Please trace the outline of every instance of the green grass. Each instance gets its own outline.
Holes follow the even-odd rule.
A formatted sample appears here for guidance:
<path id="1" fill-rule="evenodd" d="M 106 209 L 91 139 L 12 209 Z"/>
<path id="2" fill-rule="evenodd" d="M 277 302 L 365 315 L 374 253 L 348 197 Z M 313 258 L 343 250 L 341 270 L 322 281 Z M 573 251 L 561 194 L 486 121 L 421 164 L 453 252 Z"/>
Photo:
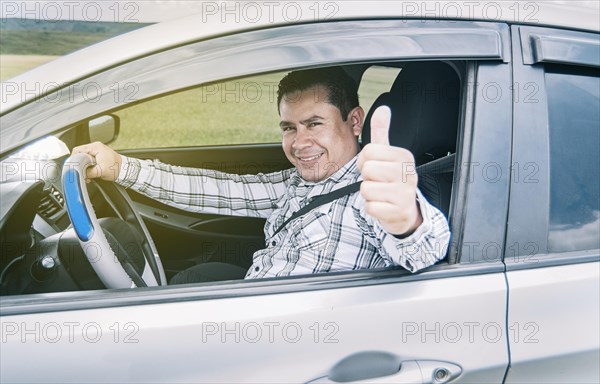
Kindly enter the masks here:
<path id="1" fill-rule="evenodd" d="M 281 134 L 278 126 L 279 120 L 276 103 L 276 86 L 285 73 L 282 72 L 237 80 L 192 89 L 137 104 L 115 112 L 121 119 L 121 133 L 112 146 L 117 149 L 191 146 L 280 142 Z M 366 112 L 379 94 L 388 90 L 398 70 L 382 68 L 371 68 L 365 74 L 359 90 L 361 104 Z M 21 72 L 55 58 L 50 56 L 1 55 L 0 60 L 2 71 L 0 75 L 2 79 L 9 78 Z"/>
<path id="2" fill-rule="evenodd" d="M 269 90 L 273 91 L 273 84 L 277 84 L 282 75 L 272 74 L 197 88 L 135 105 L 116 113 L 121 119 L 121 134 L 113 146 L 118 149 L 131 148 L 214 145 L 227 144 L 265 143 L 279 142 L 281 138 L 275 96 Z"/>
<path id="3" fill-rule="evenodd" d="M 0 35 L 1 41 L 0 54 L 27 55 L 46 55 L 53 56 L 64 55 L 106 39 L 149 25 L 145 23 L 94 22 L 61 20 L 55 21 L 34 20 L 15 18 L 1 18 L 0 23 Z"/>
<path id="4" fill-rule="evenodd" d="M 49 55 L 53 56 L 64 55 L 106 39 L 112 36 L 112 34 L 106 33 L 59 32 L 38 31 L 24 30 L 19 31 L 7 30 L 1 30 L 2 43 L 0 46 L 0 54 L 6 54 L 27 55 L 31 54 L 42 55 Z"/>

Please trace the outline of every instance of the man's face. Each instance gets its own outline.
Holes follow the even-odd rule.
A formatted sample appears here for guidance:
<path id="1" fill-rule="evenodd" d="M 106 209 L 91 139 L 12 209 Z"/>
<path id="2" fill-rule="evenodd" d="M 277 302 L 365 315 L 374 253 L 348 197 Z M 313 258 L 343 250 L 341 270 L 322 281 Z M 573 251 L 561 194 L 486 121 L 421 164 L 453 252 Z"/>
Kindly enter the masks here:
<path id="1" fill-rule="evenodd" d="M 296 168 L 304 180 L 315 182 L 326 179 L 342 167 L 358 153 L 359 149 L 357 138 L 361 133 L 364 111 L 359 107 L 352 110 L 344 122 L 338 108 L 326 102 L 327 98 L 327 90 L 320 85 L 303 91 L 284 96 L 280 105 L 280 111 L 283 149 L 287 157 Z"/>

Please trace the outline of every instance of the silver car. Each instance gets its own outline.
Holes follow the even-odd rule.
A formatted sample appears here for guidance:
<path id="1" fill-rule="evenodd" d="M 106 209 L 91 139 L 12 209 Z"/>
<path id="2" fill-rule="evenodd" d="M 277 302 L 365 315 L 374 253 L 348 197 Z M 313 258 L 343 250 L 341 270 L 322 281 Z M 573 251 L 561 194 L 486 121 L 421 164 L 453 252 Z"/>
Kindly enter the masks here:
<path id="1" fill-rule="evenodd" d="M 97 382 L 318 383 L 345 382 L 392 383 L 523 383 L 527 382 L 596 383 L 600 381 L 600 205 L 599 201 L 600 47 L 599 9 L 538 2 L 349 2 L 251 2 L 220 10 L 216 6 L 180 20 L 153 25 L 86 48 L 2 83 L 0 150 L 1 166 L 0 382 Z M 89 183 L 82 204 L 94 206 L 96 220 L 124 250 L 117 263 L 127 263 L 153 282 L 132 288 L 113 288 L 102 281 L 82 250 L 66 211 L 62 176 L 70 171 L 64 163 L 72 147 L 96 140 L 109 143 L 128 156 L 239 173 L 269 172 L 290 167 L 277 140 L 277 107 L 272 95 L 278 80 L 292 69 L 339 65 L 360 84 L 360 97 L 366 111 L 387 103 L 398 115 L 396 145 L 411 149 L 417 161 L 421 190 L 449 219 L 453 237 L 444 261 L 415 274 L 394 267 L 303 276 L 168 286 L 169 277 L 189 266 L 208 261 L 222 261 L 248 267 L 254 251 L 265 246 L 261 219 L 187 213 L 109 184 Z M 117 239 L 122 232 L 126 238 L 136 237 L 139 248 L 129 249 Z M 243 119 L 231 118 L 243 110 Z"/>

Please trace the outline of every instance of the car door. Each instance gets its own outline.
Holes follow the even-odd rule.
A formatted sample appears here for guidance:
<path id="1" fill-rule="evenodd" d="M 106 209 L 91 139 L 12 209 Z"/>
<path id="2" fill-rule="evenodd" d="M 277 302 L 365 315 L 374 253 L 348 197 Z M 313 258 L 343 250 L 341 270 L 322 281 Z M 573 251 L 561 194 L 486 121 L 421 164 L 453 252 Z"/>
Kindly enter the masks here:
<path id="1" fill-rule="evenodd" d="M 514 98 L 514 154 L 506 253 L 507 277 L 509 289 L 509 308 L 508 317 L 511 360 L 506 382 L 514 383 L 534 380 L 546 382 L 598 382 L 600 375 L 598 362 L 600 358 L 600 303 L 599 251 L 600 245 L 599 216 L 599 165 L 600 87 L 598 70 L 600 66 L 598 34 L 534 27 L 514 26 L 513 43 L 515 89 L 519 88 L 522 93 Z"/>
<path id="2" fill-rule="evenodd" d="M 275 27 L 205 40 L 135 60 L 95 75 L 84 81 L 108 84 L 118 75 L 121 83 L 136 82 L 141 100 L 201 83 L 272 71 L 330 64 L 400 60 L 463 60 L 460 124 L 450 218 L 453 234 L 447 260 L 416 275 L 397 268 L 249 281 L 234 281 L 183 286 L 34 295 L 2 299 L 2 382 L 14 382 L 326 382 L 330 381 L 409 382 L 502 382 L 509 363 L 506 316 L 507 288 L 502 260 L 508 204 L 511 120 L 509 32 L 506 24 L 466 22 L 371 20 Z M 50 131 L 127 104 L 107 96 L 89 104 L 28 104 L 18 112 L 44 120 Z M 5 121 L 26 126 L 13 111 Z"/>

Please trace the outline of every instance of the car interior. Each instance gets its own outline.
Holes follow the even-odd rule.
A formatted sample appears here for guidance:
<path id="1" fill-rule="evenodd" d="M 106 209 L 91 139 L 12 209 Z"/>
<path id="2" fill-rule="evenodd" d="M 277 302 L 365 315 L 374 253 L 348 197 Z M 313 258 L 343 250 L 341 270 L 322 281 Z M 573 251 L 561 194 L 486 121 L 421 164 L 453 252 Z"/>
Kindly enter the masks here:
<path id="1" fill-rule="evenodd" d="M 461 61 L 387 62 L 350 64 L 342 67 L 360 84 L 365 72 L 373 65 L 401 69 L 388 90 L 380 94 L 367 112 L 361 140 L 363 146 L 370 142 L 370 116 L 379 105 L 388 105 L 392 111 L 390 143 L 410 150 L 415 155 L 420 189 L 426 198 L 452 221 L 452 194 L 457 147 L 462 115 L 466 63 Z M 94 272 L 77 242 L 66 211 L 60 180 L 44 181 L 2 180 L 2 215 L 0 221 L 0 236 L 3 243 L 0 282 L 0 293 L 4 295 L 101 289 L 105 288 Z M 263 219 L 190 213 L 162 204 L 133 191 L 127 191 L 144 221 L 160 256 L 168 280 L 178 272 L 202 262 L 225 262 L 247 268 L 251 265 L 253 252 L 264 247 Z M 278 144 L 241 145 L 125 150 L 119 151 L 127 156 L 156 159 L 171 164 L 211 168 L 226 172 L 238 172 L 249 169 L 241 165 L 253 162 L 252 172 L 271 172 L 292 167 Z M 97 217 L 102 220 L 103 231 L 107 231 L 114 236 L 137 236 L 115 217 L 115 204 L 99 184 L 94 181 L 87 186 Z M 90 141 L 86 124 L 81 123 L 56 135 L 70 148 Z M 136 269 L 142 262 L 139 250 L 124 250 Z M 50 161 L 59 169 L 67 156 Z M 48 266 L 48 254 L 54 260 L 53 266 Z"/>

